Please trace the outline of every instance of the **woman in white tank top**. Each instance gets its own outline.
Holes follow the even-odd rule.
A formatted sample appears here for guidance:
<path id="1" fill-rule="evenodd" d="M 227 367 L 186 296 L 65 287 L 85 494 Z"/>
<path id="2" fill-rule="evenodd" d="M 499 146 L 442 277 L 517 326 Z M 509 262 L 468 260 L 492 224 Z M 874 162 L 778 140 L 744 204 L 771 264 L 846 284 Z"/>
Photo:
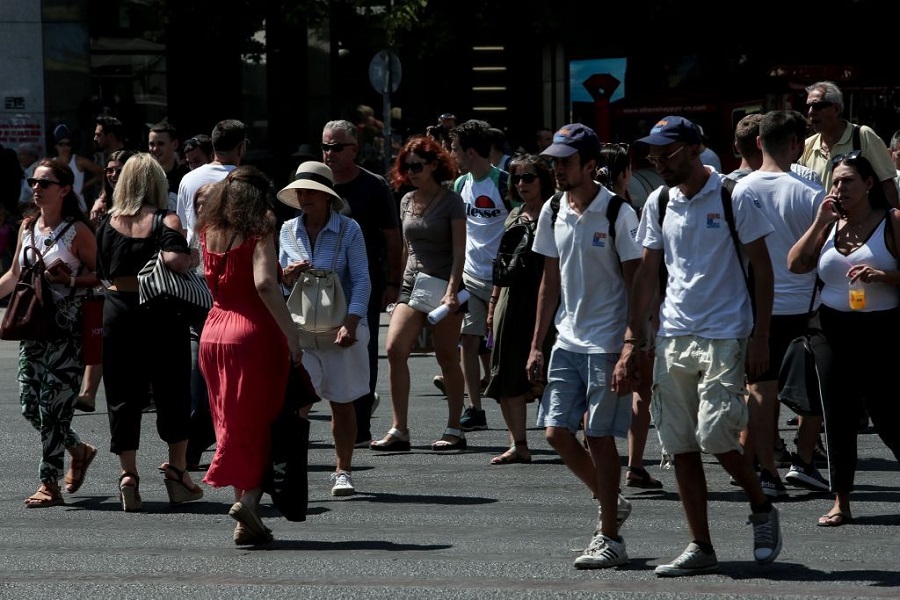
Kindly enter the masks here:
<path id="1" fill-rule="evenodd" d="M 62 124 L 54 128 L 55 147 L 58 160 L 69 166 L 74 178 L 72 186 L 78 200 L 79 209 L 83 212 L 87 212 L 87 207 L 84 195 L 84 190 L 89 190 L 98 184 L 102 183 L 104 171 L 101 165 L 97 165 L 92 159 L 73 153 L 72 138 L 69 129 L 66 125 Z"/>

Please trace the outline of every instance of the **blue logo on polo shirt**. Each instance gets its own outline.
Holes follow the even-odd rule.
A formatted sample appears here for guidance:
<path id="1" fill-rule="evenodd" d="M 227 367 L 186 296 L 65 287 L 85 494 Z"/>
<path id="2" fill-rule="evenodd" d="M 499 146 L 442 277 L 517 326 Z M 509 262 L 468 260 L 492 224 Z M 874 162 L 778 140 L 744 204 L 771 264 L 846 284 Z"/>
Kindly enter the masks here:
<path id="1" fill-rule="evenodd" d="M 608 234 L 603 232 L 595 232 L 593 235 L 592 245 L 596 247 L 605 247 L 606 243 L 606 239 Z"/>
<path id="2" fill-rule="evenodd" d="M 722 218 L 721 214 L 717 213 L 708 213 L 706 218 L 707 228 L 710 229 L 718 229 L 722 227 Z"/>

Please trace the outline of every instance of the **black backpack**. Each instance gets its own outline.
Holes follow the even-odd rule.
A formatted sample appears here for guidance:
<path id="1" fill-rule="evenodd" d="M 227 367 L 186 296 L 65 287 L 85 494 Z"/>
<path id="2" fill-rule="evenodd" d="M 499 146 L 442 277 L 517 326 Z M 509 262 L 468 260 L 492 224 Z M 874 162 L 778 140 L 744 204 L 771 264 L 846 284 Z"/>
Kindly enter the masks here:
<path id="1" fill-rule="evenodd" d="M 613 195 L 607 207 L 606 216 L 609 222 L 609 229 L 608 233 L 615 249 L 614 243 L 616 236 L 615 225 L 621 208 L 623 204 L 628 203 L 628 201 L 617 195 Z M 560 208 L 561 198 L 564 192 L 556 192 L 551 199 L 551 229 L 555 228 L 555 222 Z M 635 208 L 636 212 L 640 218 L 640 211 Z"/>
<path id="2" fill-rule="evenodd" d="M 529 275 L 536 270 L 536 258 L 531 251 L 536 223 L 517 217 L 515 221 L 505 230 L 501 237 L 497 253 L 493 261 L 493 270 L 492 279 L 494 285 L 502 287 L 513 287 L 523 281 L 529 281 Z"/>

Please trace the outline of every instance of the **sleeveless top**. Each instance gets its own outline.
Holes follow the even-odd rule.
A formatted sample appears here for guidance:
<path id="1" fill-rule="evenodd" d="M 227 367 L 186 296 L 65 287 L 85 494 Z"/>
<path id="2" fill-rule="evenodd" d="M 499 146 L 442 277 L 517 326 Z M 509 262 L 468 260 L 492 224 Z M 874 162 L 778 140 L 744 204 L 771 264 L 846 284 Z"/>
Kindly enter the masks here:
<path id="1" fill-rule="evenodd" d="M 850 254 L 843 255 L 836 249 L 834 240 L 837 228 L 833 227 L 821 251 L 818 263 L 818 273 L 824 284 L 820 296 L 823 304 L 838 311 L 850 311 L 849 300 L 849 279 L 846 274 L 852 266 L 866 265 L 879 270 L 888 271 L 897 269 L 897 259 L 892 256 L 886 245 L 885 238 L 886 219 L 882 219 L 862 245 Z M 866 307 L 861 312 L 885 311 L 900 306 L 900 288 L 880 283 L 863 283 L 866 294 Z M 889 212 L 885 218 L 890 218 Z"/>
<path id="2" fill-rule="evenodd" d="M 42 255 L 45 265 L 49 266 L 60 258 L 68 267 L 72 275 L 76 275 L 83 271 L 82 263 L 73 253 L 71 248 L 76 234 L 76 224 L 72 224 L 54 243 L 53 240 L 66 226 L 69 222 L 64 220 L 48 234 L 41 232 L 37 227 L 37 219 L 33 219 L 30 227 L 20 227 L 20 235 L 22 250 L 18 257 L 19 267 L 25 267 L 26 253 L 25 248 L 35 246 Z M 69 295 L 72 289 L 63 284 L 51 283 L 52 289 L 62 295 Z M 86 294 L 87 290 L 83 288 L 76 288 L 76 295 Z M 29 265 L 34 258 L 32 253 L 28 251 L 27 258 Z M 32 243 L 32 232 L 35 236 Z"/>
<path id="3" fill-rule="evenodd" d="M 129 237 L 117 231 L 109 222 L 109 217 L 105 216 L 96 230 L 97 244 L 97 278 L 109 280 L 124 276 L 136 276 L 147 263 L 160 250 L 188 254 L 189 250 L 185 237 L 179 232 L 163 224 L 158 236 L 154 233 L 144 238 Z"/>

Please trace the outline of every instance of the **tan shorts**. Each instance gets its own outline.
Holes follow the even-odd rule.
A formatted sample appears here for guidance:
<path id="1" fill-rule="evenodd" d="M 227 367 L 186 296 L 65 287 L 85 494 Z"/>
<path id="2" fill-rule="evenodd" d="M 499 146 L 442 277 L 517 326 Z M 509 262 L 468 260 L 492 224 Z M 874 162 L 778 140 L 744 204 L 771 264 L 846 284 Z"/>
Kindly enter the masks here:
<path id="1" fill-rule="evenodd" d="M 468 301 L 468 311 L 464 317 L 461 329 L 461 334 L 473 335 L 481 337 L 486 336 L 487 305 L 493 286 L 492 281 L 479 280 L 463 273 L 462 279 L 466 289 L 471 295 Z"/>
<path id="2" fill-rule="evenodd" d="M 694 336 L 658 337 L 656 346 L 652 393 L 651 414 L 665 452 L 671 455 L 700 451 L 714 455 L 736 450 L 742 452 L 738 434 L 747 426 L 748 410 L 745 401 L 746 390 L 744 386 L 746 339 L 729 339 L 715 340 Z"/>

